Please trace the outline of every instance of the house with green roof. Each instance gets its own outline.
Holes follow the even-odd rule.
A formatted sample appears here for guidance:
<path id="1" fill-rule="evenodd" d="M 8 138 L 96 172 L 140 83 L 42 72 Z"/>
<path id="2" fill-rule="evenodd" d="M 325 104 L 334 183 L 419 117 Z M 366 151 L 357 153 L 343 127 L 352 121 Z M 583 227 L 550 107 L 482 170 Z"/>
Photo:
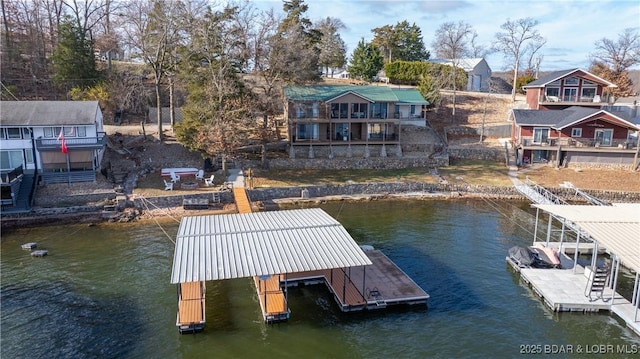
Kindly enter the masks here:
<path id="1" fill-rule="evenodd" d="M 329 156 L 333 156 L 334 152 L 341 153 L 340 148 L 348 148 L 347 156 L 360 151 L 365 158 L 378 152 L 381 157 L 386 157 L 386 146 L 395 146 L 397 155 L 401 155 L 401 126 L 426 126 L 425 108 L 429 104 L 417 90 L 409 88 L 393 88 L 385 86 L 329 85 L 309 85 L 284 87 L 285 101 L 284 115 L 287 120 L 287 133 L 291 157 L 295 157 L 297 153 L 303 153 L 305 147 L 322 146 L 330 149 Z M 310 150 L 306 156 L 313 156 L 314 152 Z"/>

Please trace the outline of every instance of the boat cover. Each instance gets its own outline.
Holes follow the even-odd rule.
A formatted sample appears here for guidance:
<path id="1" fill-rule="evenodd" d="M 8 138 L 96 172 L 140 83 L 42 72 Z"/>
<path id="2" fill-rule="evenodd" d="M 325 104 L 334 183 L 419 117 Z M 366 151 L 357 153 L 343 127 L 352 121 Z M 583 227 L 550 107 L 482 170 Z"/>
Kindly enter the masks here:
<path id="1" fill-rule="evenodd" d="M 534 254 L 529 248 L 518 246 L 514 246 L 508 250 L 509 257 L 513 260 L 520 266 L 528 267 L 533 265 L 536 259 Z"/>

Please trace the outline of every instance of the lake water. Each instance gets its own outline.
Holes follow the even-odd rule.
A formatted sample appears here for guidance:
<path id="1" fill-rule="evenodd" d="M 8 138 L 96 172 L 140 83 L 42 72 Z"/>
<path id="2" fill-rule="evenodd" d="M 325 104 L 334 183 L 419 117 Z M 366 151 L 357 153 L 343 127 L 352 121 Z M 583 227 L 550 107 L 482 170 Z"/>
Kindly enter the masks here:
<path id="1" fill-rule="evenodd" d="M 169 283 L 177 222 L 163 220 L 161 229 L 155 222 L 30 228 L 3 232 L 1 244 L 1 358 L 187 358 L 206 357 L 229 358 L 463 358 L 515 357 L 539 344 L 542 351 L 571 350 L 576 353 L 579 346 L 606 353 L 605 357 L 636 357 L 640 354 L 616 354 L 617 348 L 640 349 L 640 340 L 613 314 L 553 313 L 524 285 L 505 262 L 506 250 L 515 245 L 528 245 L 532 239 L 534 216 L 525 202 L 434 201 L 381 201 L 354 203 L 332 203 L 320 206 L 337 218 L 360 244 L 370 244 L 381 250 L 431 296 L 428 307 L 423 306 L 356 313 L 341 313 L 323 285 L 289 289 L 291 319 L 284 324 L 264 325 L 251 279 L 207 282 L 206 325 L 203 333 L 180 336 L 176 328 L 176 286 Z M 50 252 L 45 258 L 33 258 L 19 246 L 32 241 Z M 586 356 L 580 354 L 553 354 L 554 358 Z"/>

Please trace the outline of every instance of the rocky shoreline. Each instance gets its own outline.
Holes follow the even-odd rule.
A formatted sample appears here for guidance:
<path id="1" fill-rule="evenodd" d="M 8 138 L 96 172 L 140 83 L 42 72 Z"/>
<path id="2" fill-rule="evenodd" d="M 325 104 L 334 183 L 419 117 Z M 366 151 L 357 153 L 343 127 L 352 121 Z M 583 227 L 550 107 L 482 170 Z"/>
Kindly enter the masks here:
<path id="1" fill-rule="evenodd" d="M 456 184 L 431 184 L 415 182 L 397 182 L 395 183 L 375 183 L 248 189 L 249 196 L 256 210 L 271 210 L 308 204 L 320 204 L 332 201 L 418 200 L 444 199 L 449 200 L 464 200 L 491 199 L 528 201 L 512 186 L 487 186 Z M 231 191 L 220 192 L 220 203 L 211 203 L 208 210 L 187 210 L 182 207 L 184 198 L 211 198 L 211 191 L 204 194 L 162 196 L 146 198 L 122 195 L 115 205 L 105 206 L 106 201 L 100 201 L 82 206 L 56 207 L 49 208 L 35 207 L 30 213 L 2 215 L 2 229 L 58 224 L 83 223 L 90 225 L 103 222 L 130 222 L 140 220 L 157 219 L 163 217 L 179 218 L 186 215 L 196 215 L 230 213 L 235 213 L 235 205 Z M 640 202 L 640 192 L 602 191 L 590 191 L 592 195 L 607 201 L 618 202 Z M 74 188 L 78 193 L 70 195 L 79 197 L 86 196 L 87 199 L 104 197 L 109 192 L 113 198 L 113 189 L 105 192 L 106 188 L 82 194 L 82 189 Z M 572 202 L 577 202 L 581 200 L 573 191 L 559 188 L 549 190 Z M 64 203 L 64 196 L 55 196 L 56 203 Z M 54 187 L 47 191 L 55 191 Z M 47 196 L 53 195 L 45 192 Z"/>

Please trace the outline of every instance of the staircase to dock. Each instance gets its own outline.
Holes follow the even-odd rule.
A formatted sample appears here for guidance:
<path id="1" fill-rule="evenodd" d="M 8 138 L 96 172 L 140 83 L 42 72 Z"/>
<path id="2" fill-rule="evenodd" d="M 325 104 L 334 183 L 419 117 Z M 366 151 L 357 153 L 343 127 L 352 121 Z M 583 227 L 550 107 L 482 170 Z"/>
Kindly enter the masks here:
<path id="1" fill-rule="evenodd" d="M 596 269 L 591 272 L 590 277 L 588 289 L 588 293 L 585 293 L 585 296 L 588 296 L 591 301 L 598 298 L 598 297 L 602 298 L 603 293 L 606 287 L 606 283 L 609 275 L 609 271 L 608 268 L 596 267 L 594 268 Z"/>

